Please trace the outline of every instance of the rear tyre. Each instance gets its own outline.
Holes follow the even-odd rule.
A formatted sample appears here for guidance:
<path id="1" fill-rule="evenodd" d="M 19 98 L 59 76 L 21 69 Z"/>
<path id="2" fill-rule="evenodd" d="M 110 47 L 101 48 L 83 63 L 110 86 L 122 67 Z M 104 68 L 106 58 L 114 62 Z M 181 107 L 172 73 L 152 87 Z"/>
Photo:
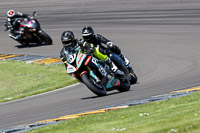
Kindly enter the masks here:
<path id="1" fill-rule="evenodd" d="M 131 75 L 130 73 L 131 77 L 130 83 L 133 84 L 137 83 L 138 78 L 137 77 L 135 73 L 133 72 Z"/>
<path id="2" fill-rule="evenodd" d="M 24 47 L 28 47 L 29 45 L 29 43 L 27 42 L 18 42 Z"/>
<path id="3" fill-rule="evenodd" d="M 42 42 L 48 45 L 52 45 L 53 42 L 51 38 L 46 32 L 42 31 L 40 34 L 40 38 L 42 39 Z"/>
<path id="4" fill-rule="evenodd" d="M 105 96 L 106 94 L 106 90 L 105 89 L 101 89 L 97 87 L 92 83 L 88 77 L 88 76 L 85 72 L 81 77 L 82 80 L 85 85 L 94 93 L 98 96 Z"/>
<path id="5" fill-rule="evenodd" d="M 116 89 L 121 92 L 129 91 L 130 89 L 130 82 L 129 82 L 126 80 L 120 80 L 120 87 L 119 85 Z"/>

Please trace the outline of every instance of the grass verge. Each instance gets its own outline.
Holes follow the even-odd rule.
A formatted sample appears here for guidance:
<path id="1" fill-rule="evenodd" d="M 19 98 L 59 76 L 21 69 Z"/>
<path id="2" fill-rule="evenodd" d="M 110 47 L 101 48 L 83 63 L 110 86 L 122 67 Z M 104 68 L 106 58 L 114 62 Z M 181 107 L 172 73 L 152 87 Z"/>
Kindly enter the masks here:
<path id="1" fill-rule="evenodd" d="M 173 132 L 180 133 L 200 133 L 200 93 L 193 93 L 189 95 L 182 97 L 167 100 L 158 102 L 154 102 L 146 104 L 134 106 L 124 109 L 106 112 L 104 113 L 93 115 L 84 116 L 70 120 L 65 121 L 57 124 L 44 127 L 38 129 L 32 130 L 28 133 L 47 133 L 51 132 L 56 133 L 110 133 L 118 132 L 129 133 L 175 133 Z"/>
<path id="2" fill-rule="evenodd" d="M 49 65 L 29 64 L 24 63 L 26 62 L 18 61 L 0 61 L 0 102 L 3 102 L 15 99 L 17 99 L 37 94 L 57 89 L 66 86 L 73 84 L 77 82 L 75 79 L 70 77 L 67 73 L 64 66 L 62 64 L 58 65 Z"/>

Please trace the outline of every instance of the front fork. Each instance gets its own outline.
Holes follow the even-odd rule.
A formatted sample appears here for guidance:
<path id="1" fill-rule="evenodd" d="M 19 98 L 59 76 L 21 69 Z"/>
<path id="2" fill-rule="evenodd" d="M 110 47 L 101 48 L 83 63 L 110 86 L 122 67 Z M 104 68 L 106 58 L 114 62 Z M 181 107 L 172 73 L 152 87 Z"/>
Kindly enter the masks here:
<path id="1" fill-rule="evenodd" d="M 38 30 L 34 33 L 32 34 L 39 40 L 37 41 L 42 42 L 42 38 L 41 40 L 40 35 L 43 31 L 40 29 L 36 29 Z"/>
<path id="2" fill-rule="evenodd" d="M 101 81 L 94 73 L 88 65 L 87 68 L 91 77 L 96 81 L 94 82 L 100 83 L 98 82 L 102 82 Z"/>

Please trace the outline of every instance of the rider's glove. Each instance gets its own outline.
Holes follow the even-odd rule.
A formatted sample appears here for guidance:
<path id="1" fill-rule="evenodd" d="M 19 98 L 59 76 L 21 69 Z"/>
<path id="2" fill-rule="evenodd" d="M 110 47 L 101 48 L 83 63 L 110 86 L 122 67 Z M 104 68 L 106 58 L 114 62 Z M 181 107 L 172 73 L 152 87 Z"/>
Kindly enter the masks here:
<path id="1" fill-rule="evenodd" d="M 88 49 L 87 52 L 88 55 L 92 55 L 93 51 L 92 47 L 91 49 Z"/>
<path id="2" fill-rule="evenodd" d="M 120 48 L 112 43 L 113 42 L 108 42 L 107 45 L 110 50 L 117 54 L 120 54 L 121 52 Z"/>
<path id="3" fill-rule="evenodd" d="M 19 34 L 24 34 L 24 32 L 23 31 L 19 31 Z"/>
<path id="4" fill-rule="evenodd" d="M 107 44 L 106 44 L 109 48 L 113 47 L 113 43 L 111 42 L 107 42 Z"/>
<path id="5" fill-rule="evenodd" d="M 15 31 L 15 33 L 21 34 L 25 33 L 22 31 Z"/>
<path id="6" fill-rule="evenodd" d="M 111 42 L 108 42 L 107 44 L 108 48 L 113 49 L 118 49 L 118 47 Z"/>

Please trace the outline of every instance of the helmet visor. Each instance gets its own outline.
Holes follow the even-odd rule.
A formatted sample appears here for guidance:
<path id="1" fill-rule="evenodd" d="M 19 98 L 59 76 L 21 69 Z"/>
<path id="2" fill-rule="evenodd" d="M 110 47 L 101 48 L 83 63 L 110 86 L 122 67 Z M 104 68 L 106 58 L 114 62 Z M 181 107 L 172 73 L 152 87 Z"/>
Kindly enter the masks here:
<path id="1" fill-rule="evenodd" d="M 92 34 L 90 35 L 83 35 L 83 39 L 87 41 L 91 40 L 93 36 Z"/>
<path id="2" fill-rule="evenodd" d="M 68 41 L 63 41 L 63 44 L 71 44 L 73 42 L 70 40 L 66 40 Z"/>
<path id="3" fill-rule="evenodd" d="M 64 47 L 69 47 L 67 48 L 72 47 L 73 47 L 73 42 L 70 40 L 66 41 L 64 41 L 62 42 Z"/>

